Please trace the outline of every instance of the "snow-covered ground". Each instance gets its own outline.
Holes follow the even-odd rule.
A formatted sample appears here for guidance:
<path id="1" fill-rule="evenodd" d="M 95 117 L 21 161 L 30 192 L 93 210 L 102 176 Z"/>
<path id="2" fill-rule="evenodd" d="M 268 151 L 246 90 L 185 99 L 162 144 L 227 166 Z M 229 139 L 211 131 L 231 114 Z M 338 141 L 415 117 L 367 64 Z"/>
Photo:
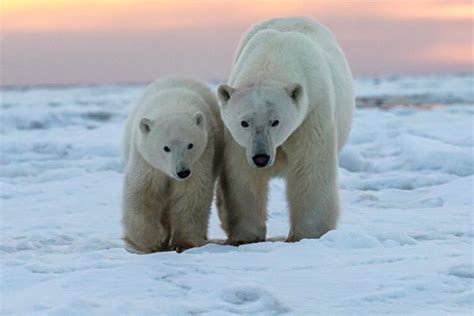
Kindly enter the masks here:
<path id="1" fill-rule="evenodd" d="M 468 314 L 474 313 L 473 222 L 474 95 L 472 75 L 450 76 L 366 78 L 357 82 L 359 96 L 385 98 L 391 96 L 417 97 L 437 105 L 429 109 L 405 106 L 384 110 L 373 108 L 357 110 L 350 140 L 340 155 L 340 185 L 343 212 L 339 228 L 328 233 L 318 240 L 304 240 L 298 243 L 268 242 L 235 247 L 212 244 L 178 254 L 171 252 L 142 255 L 131 254 L 122 249 L 120 218 L 122 175 L 120 143 L 125 114 L 144 86 L 125 86 L 43 87 L 1 90 L 0 143 L 1 147 L 0 166 L 1 229 L 0 252 L 0 314 L 106 315 L 129 314 L 211 315 L 244 314 L 338 315 L 385 314 L 407 315 Z M 284 236 L 288 232 L 287 208 L 284 183 L 279 179 L 271 182 L 269 209 L 269 237 Z M 210 238 L 224 239 L 213 207 Z"/>

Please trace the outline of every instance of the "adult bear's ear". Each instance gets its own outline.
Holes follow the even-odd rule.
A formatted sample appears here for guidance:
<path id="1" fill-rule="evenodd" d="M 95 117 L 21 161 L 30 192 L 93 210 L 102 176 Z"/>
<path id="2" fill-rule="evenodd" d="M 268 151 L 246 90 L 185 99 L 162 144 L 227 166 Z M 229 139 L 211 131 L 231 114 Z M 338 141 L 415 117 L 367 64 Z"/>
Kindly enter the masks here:
<path id="1" fill-rule="evenodd" d="M 232 95 L 235 91 L 235 89 L 231 87 L 226 84 L 223 84 L 219 86 L 217 90 L 217 95 L 219 103 L 223 106 L 227 104 L 228 100 L 230 99 Z"/>
<path id="2" fill-rule="evenodd" d="M 206 120 L 204 114 L 201 112 L 196 112 L 193 117 L 194 121 L 196 125 L 202 128 L 205 128 L 206 124 Z"/>
<path id="3" fill-rule="evenodd" d="M 142 133 L 144 134 L 148 134 L 151 130 L 153 123 L 154 122 L 147 118 L 142 118 L 139 124 L 139 127 Z"/>
<path id="4" fill-rule="evenodd" d="M 304 91 L 303 90 L 303 86 L 298 83 L 293 83 L 286 87 L 285 89 L 294 102 L 298 105 L 300 102 L 303 96 Z"/>

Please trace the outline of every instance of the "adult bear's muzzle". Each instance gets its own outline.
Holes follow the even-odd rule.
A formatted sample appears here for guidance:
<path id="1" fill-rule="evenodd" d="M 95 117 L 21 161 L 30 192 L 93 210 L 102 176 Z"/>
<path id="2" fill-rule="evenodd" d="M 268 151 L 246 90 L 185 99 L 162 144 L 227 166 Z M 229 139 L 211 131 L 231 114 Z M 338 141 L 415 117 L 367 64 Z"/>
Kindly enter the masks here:
<path id="1" fill-rule="evenodd" d="M 267 136 L 265 132 L 256 132 L 251 142 L 252 146 L 250 154 L 249 161 L 254 167 L 260 168 L 267 167 L 273 165 L 274 159 L 274 152 L 272 144 L 271 138 Z"/>

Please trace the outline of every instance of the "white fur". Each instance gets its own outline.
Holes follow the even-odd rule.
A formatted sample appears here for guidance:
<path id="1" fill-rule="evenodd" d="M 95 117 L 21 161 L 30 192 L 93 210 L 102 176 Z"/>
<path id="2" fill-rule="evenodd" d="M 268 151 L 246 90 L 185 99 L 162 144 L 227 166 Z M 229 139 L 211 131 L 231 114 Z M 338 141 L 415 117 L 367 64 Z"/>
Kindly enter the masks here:
<path id="1" fill-rule="evenodd" d="M 125 129 L 124 142 L 124 161 L 126 165 L 123 192 L 123 213 L 124 239 L 129 247 L 141 252 L 150 252 L 168 249 L 180 250 L 203 244 L 207 238 L 208 220 L 213 193 L 214 183 L 218 174 L 223 147 L 222 125 L 215 97 L 205 85 L 192 79 L 178 78 L 167 78 L 155 82 L 148 86 L 144 94 L 130 115 Z M 192 173 L 185 180 L 179 177 L 178 172 L 188 170 Z M 166 146 L 170 151 L 165 151 Z"/>
<path id="2" fill-rule="evenodd" d="M 266 233 L 266 209 L 268 182 L 271 177 L 280 176 L 286 178 L 290 215 L 290 229 L 288 240 L 295 241 L 305 238 L 317 238 L 336 227 L 339 211 L 339 201 L 337 183 L 337 154 L 344 144 L 350 131 L 354 107 L 354 96 L 351 73 L 345 58 L 334 37 L 329 30 L 314 20 L 306 17 L 293 17 L 270 20 L 254 26 L 243 39 L 238 50 L 228 85 L 218 87 L 218 98 L 221 104 L 223 121 L 226 127 L 225 136 L 224 166 L 218 189 L 218 203 L 219 213 L 230 243 L 243 243 L 264 240 Z M 271 157 L 266 168 L 257 168 L 252 157 L 262 153 Z M 249 127 L 241 127 L 242 121 L 248 122 Z M 271 125 L 276 119 L 280 123 L 276 126 Z"/>

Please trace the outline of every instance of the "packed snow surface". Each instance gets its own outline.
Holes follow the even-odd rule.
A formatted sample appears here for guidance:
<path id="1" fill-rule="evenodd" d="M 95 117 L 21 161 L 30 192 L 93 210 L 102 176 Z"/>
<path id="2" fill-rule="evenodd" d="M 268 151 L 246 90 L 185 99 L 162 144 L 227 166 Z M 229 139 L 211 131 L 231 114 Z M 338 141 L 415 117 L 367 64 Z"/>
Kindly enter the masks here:
<path id="1" fill-rule="evenodd" d="M 406 106 L 385 109 L 357 109 L 350 139 L 339 157 L 339 179 L 343 212 L 339 227 L 317 240 L 304 240 L 297 243 L 267 242 L 236 247 L 211 244 L 179 254 L 172 252 L 138 255 L 125 252 L 121 241 L 120 208 L 123 171 L 120 148 L 123 125 L 128 111 L 143 89 L 143 85 L 12 88 L 1 90 L 0 143 L 1 227 L 0 314 L 102 315 L 131 314 L 208 315 L 247 314 L 272 315 L 283 314 L 296 315 L 401 314 L 405 315 L 472 314 L 474 305 L 473 230 L 473 132 L 474 116 L 472 75 L 455 76 L 403 77 L 359 80 L 356 84 L 359 96 L 419 95 L 438 105 L 429 109 Z M 288 234 L 288 213 L 283 180 L 272 180 L 269 202 L 268 237 L 280 237 Z M 213 206 L 209 238 L 224 239 Z"/>

